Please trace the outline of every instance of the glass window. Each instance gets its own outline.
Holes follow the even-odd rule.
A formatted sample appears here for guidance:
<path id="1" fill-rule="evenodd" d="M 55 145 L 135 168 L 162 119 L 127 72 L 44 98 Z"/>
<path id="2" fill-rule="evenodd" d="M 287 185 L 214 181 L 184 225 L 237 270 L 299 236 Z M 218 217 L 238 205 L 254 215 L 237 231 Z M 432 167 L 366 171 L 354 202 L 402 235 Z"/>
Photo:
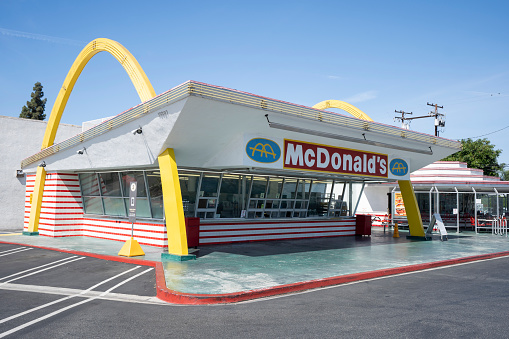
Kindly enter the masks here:
<path id="1" fill-rule="evenodd" d="M 83 196 L 99 196 L 99 187 L 96 173 L 84 173 L 79 175 L 80 182 Z"/>
<path id="2" fill-rule="evenodd" d="M 137 198 L 136 201 L 136 217 L 139 218 L 150 218 L 152 217 L 150 208 L 149 203 L 147 198 Z M 130 209 L 129 208 L 129 198 L 124 198 L 124 201 L 126 210 Z"/>
<path id="3" fill-rule="evenodd" d="M 283 185 L 283 179 L 281 178 L 270 178 L 269 180 L 267 194 L 267 198 L 272 199 L 279 199 L 281 196 L 281 192 Z"/>
<path id="4" fill-rule="evenodd" d="M 285 179 L 283 189 L 282 198 L 285 199 L 294 199 L 297 186 L 297 179 Z"/>
<path id="5" fill-rule="evenodd" d="M 239 218 L 241 214 L 242 206 L 242 201 L 243 197 L 242 192 L 242 176 L 236 175 L 232 175 L 224 174 L 222 180 L 220 191 L 219 200 L 217 210 L 217 214 L 222 218 Z"/>
<path id="6" fill-rule="evenodd" d="M 217 193 L 220 180 L 220 175 L 218 174 L 213 174 L 207 173 L 203 175 L 200 190 L 200 196 L 207 197 L 217 197 Z"/>
<path id="7" fill-rule="evenodd" d="M 265 195 L 267 183 L 267 178 L 265 177 L 253 177 L 252 180 L 252 185 L 250 198 L 265 198 Z"/>
<path id="8" fill-rule="evenodd" d="M 305 199 L 305 200 L 309 199 L 309 191 L 311 186 L 311 182 L 310 180 L 306 180 L 300 179 L 298 183 L 297 195 L 297 199 Z"/>
<path id="9" fill-rule="evenodd" d="M 126 210 L 124 205 L 123 198 L 116 198 L 104 197 L 103 199 L 104 205 L 104 209 L 105 215 L 116 216 L 126 216 Z"/>
<path id="10" fill-rule="evenodd" d="M 189 172 L 179 172 L 179 180 L 180 184 L 183 203 L 185 217 L 194 217 L 196 206 L 196 198 L 200 175 L 199 173 Z M 162 202 L 162 195 L 161 200 Z"/>
<path id="11" fill-rule="evenodd" d="M 120 186 L 119 178 L 119 174 L 118 172 L 114 172 L 112 173 L 99 173 L 101 189 L 102 196 L 118 196 L 118 197 L 122 196 Z"/>
<path id="12" fill-rule="evenodd" d="M 162 219 L 164 214 L 163 209 L 164 211 L 163 200 L 162 187 L 160 175 L 160 171 L 147 171 L 146 173 L 148 186 L 148 190 L 150 195 L 150 201 L 152 216 L 154 218 Z"/>
<path id="13" fill-rule="evenodd" d="M 130 181 L 137 181 L 137 197 L 147 197 L 146 189 L 145 184 L 144 175 L 142 171 L 132 171 L 130 172 L 122 172 L 120 173 L 122 185 L 123 193 L 125 197 L 128 197 L 130 192 L 129 185 Z"/>
<path id="14" fill-rule="evenodd" d="M 98 197 L 84 197 L 83 200 L 85 213 L 92 214 L 103 214 L 102 198 Z"/>

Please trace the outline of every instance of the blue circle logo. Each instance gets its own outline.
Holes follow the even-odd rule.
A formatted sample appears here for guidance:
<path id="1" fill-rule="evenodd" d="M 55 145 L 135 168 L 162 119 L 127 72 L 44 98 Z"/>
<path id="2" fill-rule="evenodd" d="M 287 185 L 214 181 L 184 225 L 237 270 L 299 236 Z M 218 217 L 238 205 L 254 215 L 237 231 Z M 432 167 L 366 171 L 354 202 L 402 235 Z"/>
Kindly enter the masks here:
<path id="1" fill-rule="evenodd" d="M 281 150 L 278 144 L 272 140 L 261 138 L 254 138 L 249 141 L 246 146 L 246 152 L 249 158 L 257 162 L 264 163 L 271 163 L 275 162 L 280 159 L 281 154 Z"/>
<path id="2" fill-rule="evenodd" d="M 395 175 L 396 176 L 405 176 L 408 172 L 408 164 L 403 160 L 398 158 L 391 160 L 389 167 L 391 174 Z"/>

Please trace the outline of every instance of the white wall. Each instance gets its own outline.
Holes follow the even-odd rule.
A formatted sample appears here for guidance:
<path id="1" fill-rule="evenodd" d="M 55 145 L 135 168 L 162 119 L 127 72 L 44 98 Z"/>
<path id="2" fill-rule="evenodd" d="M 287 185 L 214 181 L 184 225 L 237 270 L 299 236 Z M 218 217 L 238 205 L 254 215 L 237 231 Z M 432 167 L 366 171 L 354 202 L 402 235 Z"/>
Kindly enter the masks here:
<path id="1" fill-rule="evenodd" d="M 16 178 L 16 170 L 21 169 L 20 164 L 23 159 L 33 154 L 37 153 L 40 149 L 47 124 L 46 121 L 31 120 L 4 116 L 0 116 L 0 185 L 0 229 L 11 229 L 22 230 L 23 226 L 24 210 L 25 188 L 26 177 Z M 68 138 L 81 132 L 81 126 L 65 124 L 60 124 L 55 142 L 59 142 Z"/>

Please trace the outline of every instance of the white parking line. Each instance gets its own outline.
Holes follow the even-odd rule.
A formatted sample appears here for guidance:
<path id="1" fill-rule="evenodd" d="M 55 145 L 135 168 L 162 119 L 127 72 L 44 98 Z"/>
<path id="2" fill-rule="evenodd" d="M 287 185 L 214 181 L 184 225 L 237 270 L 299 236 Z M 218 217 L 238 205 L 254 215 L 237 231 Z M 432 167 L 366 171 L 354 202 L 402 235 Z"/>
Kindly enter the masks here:
<path id="1" fill-rule="evenodd" d="M 44 267 L 55 264 L 59 262 L 69 260 L 73 258 L 75 258 L 78 256 L 73 256 L 59 260 L 43 265 L 39 266 L 29 269 L 19 272 L 0 278 L 0 281 L 18 275 L 31 271 Z"/>
<path id="2" fill-rule="evenodd" d="M 23 275 L 24 276 L 19 277 L 0 283 L 0 286 L 7 283 L 20 279 L 39 273 L 44 271 L 58 267 L 75 261 L 85 259 L 85 257 L 80 257 L 78 258 L 77 258 L 70 260 L 64 262 L 50 267 L 27 274 Z"/>
<path id="3" fill-rule="evenodd" d="M 89 302 L 99 298 L 106 295 L 113 290 L 118 287 L 154 269 L 150 268 L 137 274 L 125 280 L 102 293 L 99 296 L 87 299 L 74 304 L 68 306 L 53 312 L 45 315 L 37 319 L 31 321 L 7 331 L 0 334 L 0 338 L 2 338 L 13 333 L 44 320 L 70 309 Z"/>
<path id="4" fill-rule="evenodd" d="M 0 254 L 14 251 L 18 251 L 17 250 L 25 248 L 26 247 L 18 247 L 16 248 L 0 252 Z"/>
<path id="5" fill-rule="evenodd" d="M 18 251 L 13 251 L 9 253 L 1 254 L 0 253 L 0 257 L 18 253 L 29 250 L 32 250 L 32 248 L 24 248 L 20 249 L 16 250 Z"/>
<path id="6" fill-rule="evenodd" d="M 114 276 L 103 281 L 85 290 L 80 293 L 59 299 L 42 305 L 28 310 L 0 320 L 0 324 L 4 323 L 11 320 L 30 313 L 41 309 L 55 304 L 69 299 L 75 297 L 85 294 L 90 291 L 97 287 L 118 277 L 128 273 L 134 270 L 139 268 L 140 266 L 135 267 Z"/>

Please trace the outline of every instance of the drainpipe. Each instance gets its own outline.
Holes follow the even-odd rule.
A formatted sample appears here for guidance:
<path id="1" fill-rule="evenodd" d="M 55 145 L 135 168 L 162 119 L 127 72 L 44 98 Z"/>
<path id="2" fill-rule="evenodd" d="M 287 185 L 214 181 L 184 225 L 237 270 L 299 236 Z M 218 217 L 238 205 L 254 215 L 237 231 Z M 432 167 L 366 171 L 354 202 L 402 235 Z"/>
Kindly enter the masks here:
<path id="1" fill-rule="evenodd" d="M 461 232 L 459 230 L 460 215 L 459 206 L 459 193 L 456 187 L 454 187 L 454 189 L 456 193 L 456 199 L 457 205 L 456 203 L 457 209 L 457 233 Z"/>

